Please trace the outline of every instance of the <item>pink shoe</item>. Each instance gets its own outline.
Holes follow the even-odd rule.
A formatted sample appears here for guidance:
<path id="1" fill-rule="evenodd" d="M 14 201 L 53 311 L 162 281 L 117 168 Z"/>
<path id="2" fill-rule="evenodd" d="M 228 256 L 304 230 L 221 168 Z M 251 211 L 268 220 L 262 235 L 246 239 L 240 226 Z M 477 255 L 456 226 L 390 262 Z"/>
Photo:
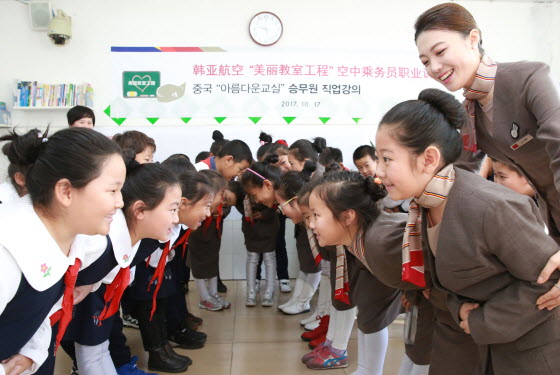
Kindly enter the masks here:
<path id="1" fill-rule="evenodd" d="M 302 362 L 305 364 L 310 360 L 318 355 L 319 352 L 326 349 L 327 350 L 328 350 L 328 346 L 323 345 L 325 344 L 320 344 L 319 346 L 315 347 L 316 348 L 312 351 L 306 354 L 302 357 Z"/>
<path id="2" fill-rule="evenodd" d="M 348 358 L 346 350 L 341 356 L 339 356 L 331 352 L 329 348 L 326 350 L 322 350 L 314 357 L 307 362 L 306 361 L 306 366 L 310 369 L 322 370 L 326 369 L 330 369 L 343 368 L 348 367 Z"/>
<path id="3" fill-rule="evenodd" d="M 224 309 L 224 307 L 221 303 L 214 299 L 215 298 L 210 297 L 210 299 L 206 300 L 201 300 L 199 304 L 200 309 L 205 309 L 211 311 L 219 311 Z"/>

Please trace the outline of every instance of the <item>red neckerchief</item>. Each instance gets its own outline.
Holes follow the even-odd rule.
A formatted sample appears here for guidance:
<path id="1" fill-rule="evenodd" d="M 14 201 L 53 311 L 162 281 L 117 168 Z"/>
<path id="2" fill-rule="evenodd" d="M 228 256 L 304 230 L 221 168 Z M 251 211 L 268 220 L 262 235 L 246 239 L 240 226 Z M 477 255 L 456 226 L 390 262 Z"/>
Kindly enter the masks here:
<path id="1" fill-rule="evenodd" d="M 223 216 L 223 205 L 221 202 L 220 204 L 217 208 L 216 225 L 216 229 L 218 230 L 218 238 L 221 238 L 220 226 Z M 208 229 L 214 218 L 214 217 L 215 216 L 211 215 L 210 216 L 206 218 L 203 224 L 203 230 L 205 236 L 206 234 Z"/>
<path id="2" fill-rule="evenodd" d="M 74 265 L 69 267 L 64 276 L 64 280 L 65 288 L 63 293 L 62 308 L 53 314 L 50 318 L 51 327 L 58 322 L 59 322 L 58 332 L 56 338 L 54 350 L 55 355 L 61 340 L 72 318 L 73 305 L 74 299 L 74 289 L 79 271 L 81 266 L 81 260 L 76 258 Z"/>
<path id="3" fill-rule="evenodd" d="M 216 219 L 216 227 L 218 234 L 218 238 L 221 238 L 221 234 L 220 227 L 223 217 L 223 203 L 221 203 L 217 208 L 218 215 Z"/>
<path id="4" fill-rule="evenodd" d="M 130 267 L 124 267 L 126 268 L 121 268 L 112 282 L 112 283 L 107 286 L 104 296 L 105 305 L 103 310 L 98 318 L 98 326 L 102 326 L 102 321 L 110 317 L 115 314 L 118 310 L 120 305 L 120 301 L 125 290 L 128 286 L 130 281 Z"/>
<path id="5" fill-rule="evenodd" d="M 190 229 L 185 232 L 185 233 L 170 249 L 170 241 L 166 242 L 164 249 L 153 276 L 150 281 L 148 286 L 147 291 L 150 291 L 151 284 L 157 279 L 157 283 L 152 297 L 152 307 L 150 317 L 150 322 L 156 310 L 156 303 L 157 295 L 161 286 L 163 279 L 166 262 L 169 252 L 173 250 L 179 246 L 179 245 L 183 245 L 183 252 L 186 247 L 187 241 L 190 234 Z"/>

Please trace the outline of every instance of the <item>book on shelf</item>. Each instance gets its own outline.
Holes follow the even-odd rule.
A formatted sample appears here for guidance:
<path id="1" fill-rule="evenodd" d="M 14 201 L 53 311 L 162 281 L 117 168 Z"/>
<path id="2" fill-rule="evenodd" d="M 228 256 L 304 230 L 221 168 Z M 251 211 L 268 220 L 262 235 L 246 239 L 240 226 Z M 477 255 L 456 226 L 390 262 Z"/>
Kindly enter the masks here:
<path id="1" fill-rule="evenodd" d="M 72 107 L 78 105 L 93 107 L 93 89 L 89 83 L 76 84 L 72 83 L 62 84 L 45 84 L 34 81 L 18 81 L 14 92 L 14 107 L 23 108 L 45 108 Z"/>

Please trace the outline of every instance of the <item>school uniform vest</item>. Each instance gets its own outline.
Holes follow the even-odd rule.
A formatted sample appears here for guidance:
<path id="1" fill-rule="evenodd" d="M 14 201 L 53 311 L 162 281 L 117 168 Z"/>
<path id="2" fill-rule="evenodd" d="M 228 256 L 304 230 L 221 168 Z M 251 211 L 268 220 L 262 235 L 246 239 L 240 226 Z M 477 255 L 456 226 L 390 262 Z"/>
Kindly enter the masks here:
<path id="1" fill-rule="evenodd" d="M 37 331 L 47 317 L 53 306 L 62 297 L 64 289 L 64 283 L 62 278 L 52 286 L 44 291 L 38 291 L 33 288 L 22 273 L 20 284 L 16 294 L 12 300 L 8 304 L 0 316 L 0 354 L 0 358 L 6 359 L 18 353 Z"/>

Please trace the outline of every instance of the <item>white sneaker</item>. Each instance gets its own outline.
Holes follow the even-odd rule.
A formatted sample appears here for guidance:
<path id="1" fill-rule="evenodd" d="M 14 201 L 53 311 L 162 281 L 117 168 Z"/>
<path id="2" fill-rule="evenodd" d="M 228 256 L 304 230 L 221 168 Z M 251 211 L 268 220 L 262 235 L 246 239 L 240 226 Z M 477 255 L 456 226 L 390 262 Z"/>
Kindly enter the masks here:
<path id="1" fill-rule="evenodd" d="M 321 320 L 319 319 L 322 317 L 318 316 L 318 314 L 316 310 L 314 311 L 306 317 L 301 320 L 300 323 L 303 327 L 304 326 L 317 320 Z"/>
<path id="2" fill-rule="evenodd" d="M 305 325 L 304 328 L 307 331 L 312 331 L 319 327 L 320 323 L 320 319 L 318 320 L 316 320 Z"/>
<path id="3" fill-rule="evenodd" d="M 279 281 L 280 291 L 283 293 L 290 293 L 292 290 L 291 286 L 290 281 L 286 279 L 283 279 Z"/>

